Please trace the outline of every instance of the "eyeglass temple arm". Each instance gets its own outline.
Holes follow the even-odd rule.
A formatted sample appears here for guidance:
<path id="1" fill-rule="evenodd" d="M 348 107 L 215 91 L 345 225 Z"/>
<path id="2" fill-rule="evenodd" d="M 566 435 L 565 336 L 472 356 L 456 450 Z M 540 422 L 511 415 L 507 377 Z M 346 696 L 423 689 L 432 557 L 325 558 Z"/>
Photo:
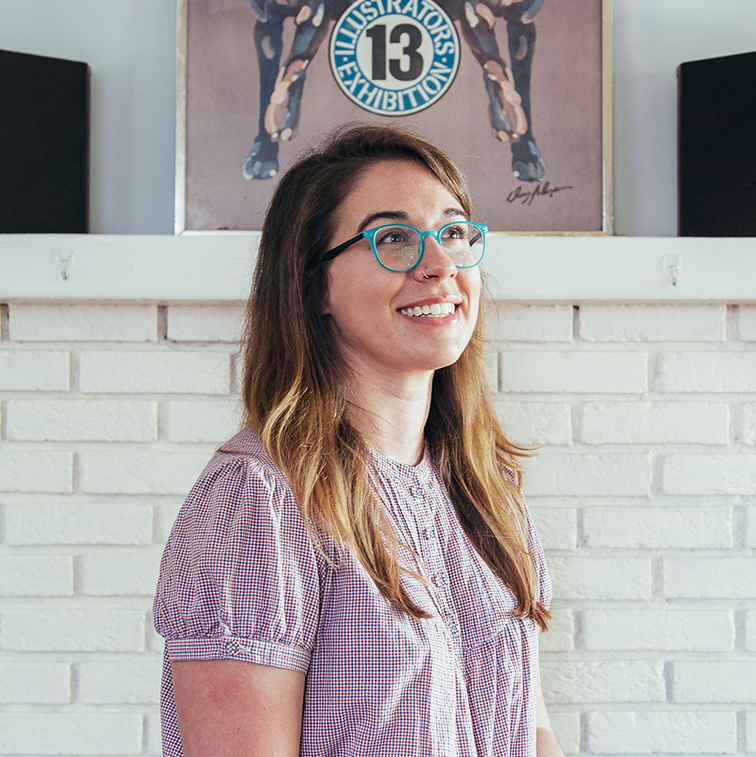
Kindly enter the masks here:
<path id="1" fill-rule="evenodd" d="M 318 265 L 322 264 L 331 260 L 350 246 L 361 240 L 364 236 L 364 232 L 361 233 L 334 248 L 324 253 L 320 258 L 318 262 Z"/>

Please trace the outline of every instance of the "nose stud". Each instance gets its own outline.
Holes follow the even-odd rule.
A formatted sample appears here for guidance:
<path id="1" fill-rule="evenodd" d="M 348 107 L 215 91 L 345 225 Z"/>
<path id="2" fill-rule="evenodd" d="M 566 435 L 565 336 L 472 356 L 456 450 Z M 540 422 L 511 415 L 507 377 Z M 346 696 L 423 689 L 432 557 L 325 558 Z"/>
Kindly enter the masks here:
<path id="1" fill-rule="evenodd" d="M 427 275 L 425 268 L 423 271 L 423 277 L 424 279 L 428 279 L 431 278 L 431 277 Z"/>

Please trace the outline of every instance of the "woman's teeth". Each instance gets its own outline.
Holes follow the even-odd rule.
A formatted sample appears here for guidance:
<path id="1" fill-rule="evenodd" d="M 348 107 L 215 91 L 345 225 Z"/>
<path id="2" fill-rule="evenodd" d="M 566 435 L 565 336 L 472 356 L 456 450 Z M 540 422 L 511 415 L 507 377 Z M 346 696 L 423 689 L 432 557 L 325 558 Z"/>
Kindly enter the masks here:
<path id="1" fill-rule="evenodd" d="M 442 318 L 453 314 L 455 310 L 455 303 L 435 303 L 431 305 L 415 306 L 399 310 L 400 313 L 409 316 L 425 316 Z"/>

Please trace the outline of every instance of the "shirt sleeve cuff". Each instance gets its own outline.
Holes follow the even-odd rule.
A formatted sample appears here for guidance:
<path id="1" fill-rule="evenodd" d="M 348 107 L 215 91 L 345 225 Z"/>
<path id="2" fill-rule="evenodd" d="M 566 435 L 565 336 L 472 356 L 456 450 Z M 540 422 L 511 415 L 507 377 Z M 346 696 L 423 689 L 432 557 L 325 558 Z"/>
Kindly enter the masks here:
<path id="1" fill-rule="evenodd" d="M 167 639 L 165 649 L 169 661 L 207 660 L 216 659 L 231 659 L 264 665 L 289 669 L 304 673 L 308 671 L 311 653 L 298 647 L 288 646 L 260 640 L 227 637 L 225 638 L 176 639 Z"/>

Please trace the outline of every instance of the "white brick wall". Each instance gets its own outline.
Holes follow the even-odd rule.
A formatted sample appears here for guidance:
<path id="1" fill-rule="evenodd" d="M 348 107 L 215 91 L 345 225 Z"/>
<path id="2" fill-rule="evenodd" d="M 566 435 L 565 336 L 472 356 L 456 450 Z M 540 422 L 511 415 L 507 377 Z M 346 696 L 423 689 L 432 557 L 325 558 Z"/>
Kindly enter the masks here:
<path id="1" fill-rule="evenodd" d="M 11 303 L 9 307 L 9 334 L 11 339 L 19 342 L 30 341 L 89 341 L 132 342 L 155 341 L 157 337 L 157 307 L 153 305 L 83 305 L 63 305 L 36 303 Z"/>
<path id="2" fill-rule="evenodd" d="M 663 508 L 626 506 L 621 508 L 613 507 L 590 507 L 585 509 L 583 521 L 585 544 L 592 547 L 655 549 L 727 548 L 732 546 L 733 538 L 732 509 L 727 507 L 677 507 L 671 506 Z"/>
<path id="3" fill-rule="evenodd" d="M 743 444 L 752 445 L 756 445 L 756 403 L 746 403 L 741 408 L 741 424 L 739 430 L 739 439 Z"/>
<path id="4" fill-rule="evenodd" d="M 6 439 L 20 441 L 78 441 L 151 442 L 157 440 L 157 402 L 83 399 L 79 400 L 67 399 L 63 400 L 11 400 L 5 403 L 6 429 Z"/>
<path id="5" fill-rule="evenodd" d="M 691 652 L 729 652 L 734 650 L 735 638 L 734 613 L 728 611 L 675 609 L 671 610 L 658 610 L 647 608 L 623 610 L 602 609 L 588 610 L 583 613 L 583 642 L 585 649 L 599 651 L 668 651 Z"/>
<path id="6" fill-rule="evenodd" d="M 497 303 L 488 325 L 490 372 L 497 409 L 513 442 L 543 446 L 538 456 L 525 462 L 524 489 L 547 551 L 555 590 L 551 631 L 542 638 L 542 674 L 555 730 L 569 755 L 635 755 L 756 754 L 756 306 L 694 305 L 598 305 Z M 27 755 L 158 755 L 160 750 L 156 706 L 162 642 L 150 629 L 150 608 L 159 555 L 180 503 L 215 447 L 236 429 L 240 415 L 235 341 L 242 325 L 241 306 L 169 305 L 163 317 L 155 304 L 10 304 L 0 344 L 0 757 Z"/>
<path id="7" fill-rule="evenodd" d="M 227 342 L 234 343 L 240 340 L 244 324 L 244 309 L 241 305 L 237 306 L 217 306 L 175 305 L 168 309 L 167 339 L 180 342 Z"/>
<path id="8" fill-rule="evenodd" d="M 66 704 L 70 702 L 70 684 L 71 672 L 70 665 L 58 662 L 20 663 L 18 662 L 0 663 L 0 704 Z"/>
<path id="9" fill-rule="evenodd" d="M 659 712 L 638 711 L 634 712 L 614 712 L 592 713 L 588 720 L 588 743 L 593 752 L 599 754 L 670 754 L 682 753 L 699 754 L 729 754 L 737 751 L 737 722 L 734 713 L 697 711 Z"/>
<path id="10" fill-rule="evenodd" d="M 30 392 L 35 391 L 65 391 L 69 389 L 70 375 L 70 354 L 57 349 L 48 351 L 3 349 L 0 353 L 0 391 Z"/>
<path id="11" fill-rule="evenodd" d="M 11 714 L 0 714 L 0 755 L 135 755 L 141 752 L 142 741 L 143 719 L 139 714 L 116 714 L 112 713 L 88 714 L 75 712 L 67 713 L 48 713 L 42 714 L 15 712 Z"/>
<path id="12" fill-rule="evenodd" d="M 756 658 L 749 661 L 707 661 L 685 662 L 681 661 L 673 663 L 673 702 L 707 703 L 756 702 Z"/>
<path id="13" fill-rule="evenodd" d="M 739 335 L 742 340 L 752 342 L 756 341 L 756 305 L 742 305 L 739 309 Z"/>
<path id="14" fill-rule="evenodd" d="M 686 402 L 590 402 L 583 405 L 581 421 L 581 440 L 588 444 L 707 444 L 724 445 L 728 443 L 728 408 L 725 404 Z"/>
<path id="15" fill-rule="evenodd" d="M 580 307 L 580 337 L 587 342 L 666 342 L 670 341 L 715 342 L 725 341 L 726 306 L 722 305 L 694 305 L 674 304 L 652 305 L 618 305 L 588 304 Z"/>

